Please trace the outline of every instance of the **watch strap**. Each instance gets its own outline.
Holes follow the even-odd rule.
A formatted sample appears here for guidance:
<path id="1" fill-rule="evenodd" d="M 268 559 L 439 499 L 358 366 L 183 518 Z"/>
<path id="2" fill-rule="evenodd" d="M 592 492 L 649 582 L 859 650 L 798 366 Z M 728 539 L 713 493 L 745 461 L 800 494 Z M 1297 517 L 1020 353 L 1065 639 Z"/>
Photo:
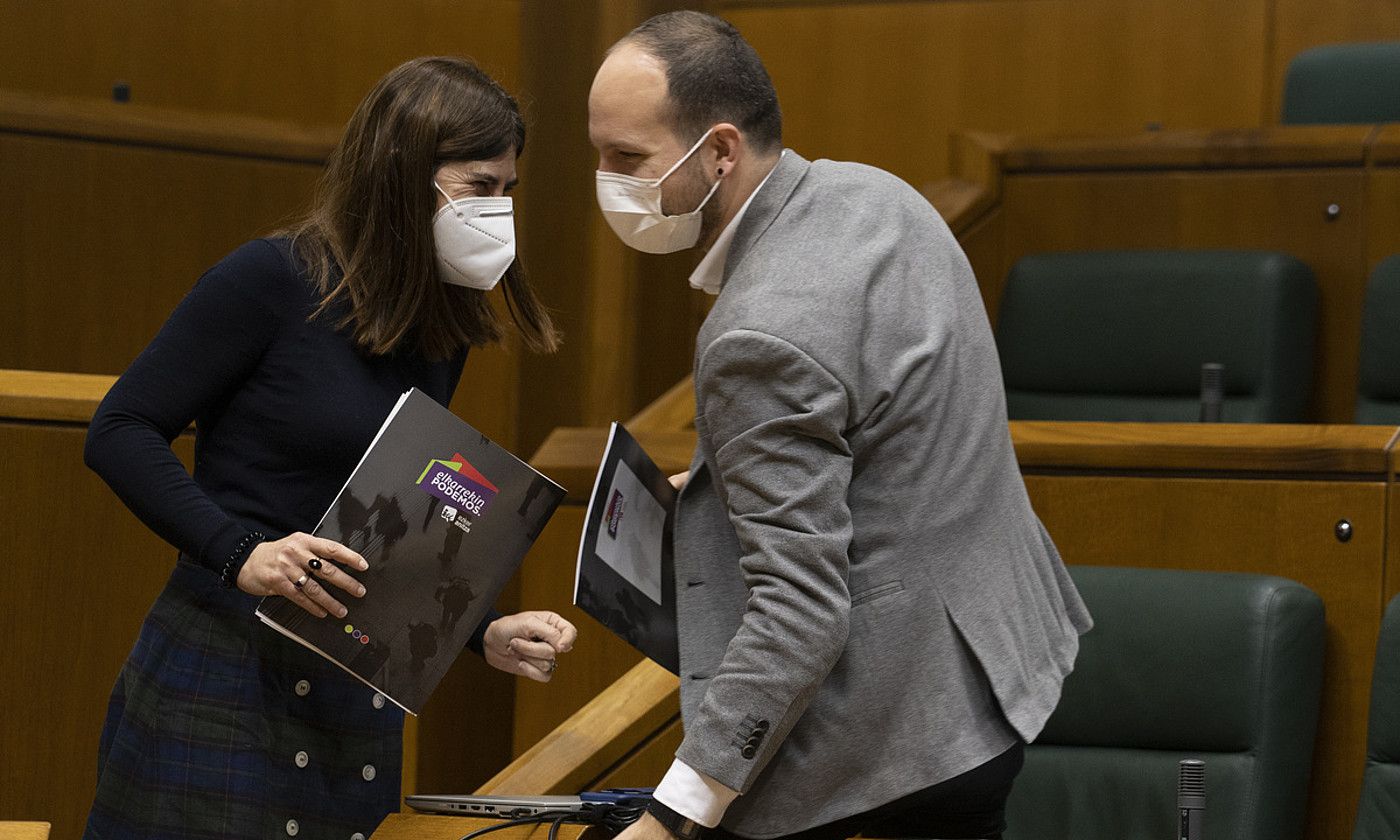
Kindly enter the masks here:
<path id="1" fill-rule="evenodd" d="M 704 837 L 706 830 L 704 826 L 672 809 L 653 797 L 647 807 L 647 812 L 665 826 L 670 833 L 681 840 L 700 840 Z"/>

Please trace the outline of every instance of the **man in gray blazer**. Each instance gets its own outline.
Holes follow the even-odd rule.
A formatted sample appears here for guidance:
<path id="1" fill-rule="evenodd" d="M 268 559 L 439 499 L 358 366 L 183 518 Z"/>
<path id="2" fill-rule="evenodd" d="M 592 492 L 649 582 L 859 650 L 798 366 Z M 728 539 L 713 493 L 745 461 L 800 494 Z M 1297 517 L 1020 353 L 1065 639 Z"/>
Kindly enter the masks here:
<path id="1" fill-rule="evenodd" d="M 883 171 L 857 164 L 807 160 L 783 148 L 777 99 L 760 59 L 730 25 L 708 15 L 682 11 L 652 18 L 615 45 L 598 71 L 589 99 L 590 138 L 600 154 L 597 200 L 622 240 L 650 253 L 696 247 L 706 252 L 690 282 L 718 296 L 698 336 L 694 367 L 698 444 L 678 505 L 675 540 L 684 740 L 647 816 L 628 830 L 627 840 L 695 836 L 703 825 L 719 836 L 833 838 L 853 836 L 997 837 L 1024 743 L 1035 737 L 1056 704 L 1090 617 L 1028 500 L 1011 447 L 997 354 L 970 265 L 938 213 L 908 185 Z"/>

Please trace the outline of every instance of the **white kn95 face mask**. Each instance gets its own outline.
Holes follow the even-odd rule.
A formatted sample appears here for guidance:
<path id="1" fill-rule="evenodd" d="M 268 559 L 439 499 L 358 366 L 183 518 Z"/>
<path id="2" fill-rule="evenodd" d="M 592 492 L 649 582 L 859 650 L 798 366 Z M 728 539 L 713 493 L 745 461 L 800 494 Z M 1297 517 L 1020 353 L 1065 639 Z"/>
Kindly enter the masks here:
<path id="1" fill-rule="evenodd" d="M 436 255 L 440 277 L 444 282 L 486 291 L 494 287 L 515 259 L 513 200 L 509 197 L 467 197 L 453 200 L 434 180 L 434 187 L 449 201 L 434 215 L 433 226 Z"/>
<path id="2" fill-rule="evenodd" d="M 645 253 L 660 254 L 670 253 L 692 247 L 698 242 L 701 229 L 701 211 L 716 191 L 722 178 L 718 178 L 698 207 L 689 213 L 667 216 L 661 210 L 661 184 L 698 150 L 711 133 L 712 129 L 707 131 L 677 162 L 658 178 L 650 179 L 600 171 L 596 172 L 596 194 L 600 209 L 613 230 L 626 245 Z"/>

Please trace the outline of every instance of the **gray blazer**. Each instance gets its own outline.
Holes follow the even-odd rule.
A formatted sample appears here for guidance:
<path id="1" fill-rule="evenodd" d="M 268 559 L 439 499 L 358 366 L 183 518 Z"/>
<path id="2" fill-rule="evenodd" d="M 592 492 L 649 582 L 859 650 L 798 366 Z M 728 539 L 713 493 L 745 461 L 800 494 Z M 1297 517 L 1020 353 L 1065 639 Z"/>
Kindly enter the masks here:
<path id="1" fill-rule="evenodd" d="M 884 171 L 852 163 L 804 160 L 789 150 L 747 209 L 728 256 L 724 286 L 698 336 L 695 367 L 698 443 L 690 481 L 679 498 L 675 537 L 684 740 L 677 757 L 743 794 L 728 810 L 722 825 L 740 835 L 762 838 L 798 831 L 872 808 L 975 767 L 1038 732 L 1055 705 L 1090 617 L 1027 498 L 1010 441 L 997 354 L 971 268 L 941 217 L 914 189 Z"/>

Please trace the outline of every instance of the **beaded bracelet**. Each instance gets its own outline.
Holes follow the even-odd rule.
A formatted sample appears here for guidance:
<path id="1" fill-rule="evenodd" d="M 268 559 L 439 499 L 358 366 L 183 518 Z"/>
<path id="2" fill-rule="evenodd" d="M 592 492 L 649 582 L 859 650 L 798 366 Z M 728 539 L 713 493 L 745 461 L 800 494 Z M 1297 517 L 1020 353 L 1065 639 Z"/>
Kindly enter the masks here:
<path id="1" fill-rule="evenodd" d="M 256 531 L 248 531 L 238 542 L 230 553 L 221 570 L 220 577 L 222 585 L 226 588 L 233 588 L 242 566 L 253 547 L 267 538 L 263 533 Z"/>

